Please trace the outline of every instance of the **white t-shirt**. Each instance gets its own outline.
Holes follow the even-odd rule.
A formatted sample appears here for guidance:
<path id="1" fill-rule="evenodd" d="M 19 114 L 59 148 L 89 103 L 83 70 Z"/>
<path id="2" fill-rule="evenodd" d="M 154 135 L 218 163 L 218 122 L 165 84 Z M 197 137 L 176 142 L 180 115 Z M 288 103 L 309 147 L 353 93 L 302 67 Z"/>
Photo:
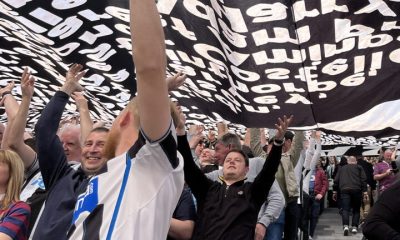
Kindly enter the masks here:
<path id="1" fill-rule="evenodd" d="M 89 183 L 86 192 L 78 197 L 71 227 L 68 233 L 69 239 L 134 239 L 138 240 L 153 239 L 166 239 L 170 225 L 171 218 L 182 191 L 184 182 L 183 171 L 183 161 L 181 155 L 177 153 L 175 132 L 172 126 L 161 140 L 151 143 L 145 139 L 144 135 L 140 134 L 139 139 L 128 152 L 108 161 L 102 173 L 92 178 Z M 177 165 L 174 169 L 172 165 Z"/>

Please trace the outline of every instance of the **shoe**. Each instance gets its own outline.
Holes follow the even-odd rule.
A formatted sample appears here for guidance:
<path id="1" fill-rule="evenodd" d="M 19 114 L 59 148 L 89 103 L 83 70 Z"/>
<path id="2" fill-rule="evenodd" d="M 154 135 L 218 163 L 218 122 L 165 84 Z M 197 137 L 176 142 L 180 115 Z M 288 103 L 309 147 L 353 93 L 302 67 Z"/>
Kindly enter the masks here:
<path id="1" fill-rule="evenodd" d="M 348 236 L 349 234 L 349 227 L 345 225 L 343 229 L 345 230 L 343 230 L 344 232 L 344 236 Z"/>
<path id="2" fill-rule="evenodd" d="M 353 234 L 357 234 L 358 230 L 357 231 L 357 227 L 352 227 L 351 232 Z"/>
<path id="3" fill-rule="evenodd" d="M 310 240 L 314 240 L 313 239 L 310 235 L 308 239 Z"/>

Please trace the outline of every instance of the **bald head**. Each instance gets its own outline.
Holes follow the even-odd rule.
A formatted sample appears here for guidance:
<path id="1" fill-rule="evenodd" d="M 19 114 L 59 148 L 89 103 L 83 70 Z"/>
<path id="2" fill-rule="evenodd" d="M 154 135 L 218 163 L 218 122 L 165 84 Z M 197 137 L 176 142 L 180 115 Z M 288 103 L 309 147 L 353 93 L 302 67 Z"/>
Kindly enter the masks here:
<path id="1" fill-rule="evenodd" d="M 357 164 L 357 160 L 355 156 L 352 156 L 348 157 L 348 161 L 347 159 L 348 163 L 349 164 Z"/>

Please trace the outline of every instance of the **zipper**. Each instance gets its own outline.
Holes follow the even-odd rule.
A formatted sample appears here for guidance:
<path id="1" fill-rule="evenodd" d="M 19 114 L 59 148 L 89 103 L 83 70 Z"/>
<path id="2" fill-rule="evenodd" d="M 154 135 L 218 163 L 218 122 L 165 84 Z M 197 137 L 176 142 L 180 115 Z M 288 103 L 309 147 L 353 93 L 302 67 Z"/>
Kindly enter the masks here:
<path id="1" fill-rule="evenodd" d="M 229 189 L 229 187 L 231 186 L 227 185 L 225 190 L 225 194 L 224 197 L 226 198 L 227 197 L 227 193 Z"/>

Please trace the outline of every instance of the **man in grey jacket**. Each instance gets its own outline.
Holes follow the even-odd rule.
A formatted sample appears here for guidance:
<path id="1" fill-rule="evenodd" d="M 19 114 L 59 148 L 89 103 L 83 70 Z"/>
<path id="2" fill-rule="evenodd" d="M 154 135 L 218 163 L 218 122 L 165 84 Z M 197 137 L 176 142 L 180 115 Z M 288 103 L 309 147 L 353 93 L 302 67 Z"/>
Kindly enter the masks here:
<path id="1" fill-rule="evenodd" d="M 282 192 L 279 186 L 275 180 L 270 190 L 266 201 L 261 208 L 258 216 L 258 220 L 255 231 L 255 239 L 260 240 L 264 239 L 265 234 L 268 227 L 270 223 L 272 223 L 278 219 L 285 205 L 285 200 Z M 233 149 L 241 149 L 240 139 L 236 134 L 228 133 L 219 138 L 215 146 L 215 156 L 217 163 L 223 163 L 223 159 L 218 159 L 225 157 L 226 153 Z M 258 173 L 260 172 L 266 160 L 260 157 L 249 158 L 249 171 L 246 176 L 246 181 L 253 182 Z M 223 176 L 222 169 L 218 169 L 205 175 L 210 179 L 214 181 L 221 181 L 220 176 Z"/>

